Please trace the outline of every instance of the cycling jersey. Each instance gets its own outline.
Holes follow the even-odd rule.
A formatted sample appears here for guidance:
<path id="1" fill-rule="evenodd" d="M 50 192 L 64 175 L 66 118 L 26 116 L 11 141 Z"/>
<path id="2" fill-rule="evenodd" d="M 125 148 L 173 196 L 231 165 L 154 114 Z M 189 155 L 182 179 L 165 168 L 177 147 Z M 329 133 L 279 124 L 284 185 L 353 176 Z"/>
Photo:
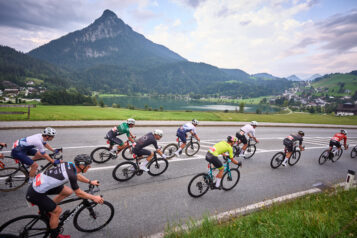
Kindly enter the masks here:
<path id="1" fill-rule="evenodd" d="M 340 142 L 340 141 L 344 140 L 345 145 L 347 141 L 347 136 L 341 133 L 337 133 L 330 139 L 332 140 Z"/>
<path id="2" fill-rule="evenodd" d="M 41 154 L 45 154 L 45 145 L 48 143 L 44 141 L 42 134 L 39 133 L 25 138 L 20 139 L 14 142 L 13 147 L 13 149 L 17 147 L 21 150 L 29 150 L 34 149 L 34 148 L 39 150 Z"/>
<path id="3" fill-rule="evenodd" d="M 112 128 L 111 131 L 113 131 L 115 133 L 115 137 L 116 136 L 120 135 L 125 134 L 129 137 L 130 137 L 130 133 L 129 126 L 126 122 L 123 122 L 123 123 L 117 126 Z"/>
<path id="4" fill-rule="evenodd" d="M 292 134 L 285 139 L 287 139 L 293 142 L 298 141 L 299 141 L 299 145 L 303 145 L 302 144 L 303 139 L 301 135 L 297 134 Z"/>
<path id="5" fill-rule="evenodd" d="M 252 125 L 248 124 L 244 126 L 240 129 L 240 134 L 242 135 L 246 135 L 250 134 L 255 137 L 255 130 Z"/>
<path id="6" fill-rule="evenodd" d="M 137 150 L 139 150 L 149 145 L 152 145 L 156 148 L 154 149 L 158 149 L 157 141 L 156 140 L 153 133 L 151 132 L 150 132 L 136 140 L 134 148 Z"/>
<path id="7" fill-rule="evenodd" d="M 187 137 L 186 133 L 188 132 L 192 132 L 195 136 L 196 132 L 196 127 L 191 123 L 185 123 L 184 125 L 178 128 L 176 136 L 177 135 L 183 143 L 186 143 L 187 139 L 186 141 L 186 135 Z"/>
<path id="8" fill-rule="evenodd" d="M 215 156 L 217 156 L 226 152 L 229 152 L 229 157 L 232 158 L 233 158 L 233 150 L 232 146 L 225 141 L 221 141 L 213 146 L 214 147 L 209 148 L 208 152 Z"/>

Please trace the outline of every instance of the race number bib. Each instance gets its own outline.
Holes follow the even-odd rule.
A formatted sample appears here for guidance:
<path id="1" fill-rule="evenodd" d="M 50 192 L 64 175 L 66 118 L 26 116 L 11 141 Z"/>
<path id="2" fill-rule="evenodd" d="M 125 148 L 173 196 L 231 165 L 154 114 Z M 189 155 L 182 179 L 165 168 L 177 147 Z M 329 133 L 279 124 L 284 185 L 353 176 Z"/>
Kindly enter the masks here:
<path id="1" fill-rule="evenodd" d="M 210 147 L 209 150 L 209 152 L 214 153 L 216 150 L 216 148 L 214 147 Z"/>
<path id="2" fill-rule="evenodd" d="M 35 177 L 35 186 L 37 187 L 41 185 L 42 183 L 41 173 L 39 174 Z"/>

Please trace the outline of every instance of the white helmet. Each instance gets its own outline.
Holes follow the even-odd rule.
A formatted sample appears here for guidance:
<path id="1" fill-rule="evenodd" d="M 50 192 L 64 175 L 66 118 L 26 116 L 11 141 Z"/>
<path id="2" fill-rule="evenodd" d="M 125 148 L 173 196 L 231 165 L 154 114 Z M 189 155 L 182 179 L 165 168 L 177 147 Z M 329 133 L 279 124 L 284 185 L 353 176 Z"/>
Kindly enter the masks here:
<path id="1" fill-rule="evenodd" d="M 199 124 L 198 120 L 194 119 L 192 120 L 192 124 L 197 125 Z"/>
<path id="2" fill-rule="evenodd" d="M 253 126 L 257 126 L 259 124 L 255 121 L 251 121 L 250 125 L 251 124 Z"/>
<path id="3" fill-rule="evenodd" d="M 46 127 L 48 128 L 45 128 L 42 134 L 43 135 L 51 136 L 55 136 L 56 134 L 56 130 L 50 127 Z"/>
<path id="4" fill-rule="evenodd" d="M 127 124 L 130 125 L 135 125 L 135 119 L 131 118 L 130 118 L 128 119 L 127 120 Z"/>
<path id="5" fill-rule="evenodd" d="M 163 131 L 159 129 L 155 129 L 154 131 L 154 135 L 159 135 L 161 138 L 163 135 Z"/>
<path id="6" fill-rule="evenodd" d="M 341 131 L 342 134 L 347 135 L 347 131 L 343 129 Z"/>

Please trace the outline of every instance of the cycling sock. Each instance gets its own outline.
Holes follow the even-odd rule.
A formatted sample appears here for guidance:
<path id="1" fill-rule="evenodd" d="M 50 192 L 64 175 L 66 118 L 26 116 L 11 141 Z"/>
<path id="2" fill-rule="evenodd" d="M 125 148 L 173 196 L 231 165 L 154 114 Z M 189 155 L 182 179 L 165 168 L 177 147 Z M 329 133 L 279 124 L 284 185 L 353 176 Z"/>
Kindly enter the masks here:
<path id="1" fill-rule="evenodd" d="M 57 238 L 58 234 L 59 236 L 59 231 L 58 227 L 54 229 L 50 229 L 51 238 Z"/>
<path id="2" fill-rule="evenodd" d="M 180 153 L 182 150 L 182 148 L 179 148 L 177 151 L 177 153 Z"/>
<path id="3" fill-rule="evenodd" d="M 221 178 L 216 178 L 216 185 L 214 186 L 219 187 L 221 182 Z"/>

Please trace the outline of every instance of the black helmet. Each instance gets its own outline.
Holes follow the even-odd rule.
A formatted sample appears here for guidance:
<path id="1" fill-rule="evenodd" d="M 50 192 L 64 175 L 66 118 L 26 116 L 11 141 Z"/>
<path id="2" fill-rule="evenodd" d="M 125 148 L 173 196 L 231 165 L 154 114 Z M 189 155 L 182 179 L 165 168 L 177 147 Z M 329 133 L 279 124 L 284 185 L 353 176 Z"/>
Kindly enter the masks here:
<path id="1" fill-rule="evenodd" d="M 235 136 L 228 136 L 227 138 L 227 142 L 232 142 L 236 143 L 238 140 Z"/>
<path id="2" fill-rule="evenodd" d="M 74 159 L 74 161 L 75 165 L 79 166 L 80 165 L 84 165 L 86 166 L 91 164 L 92 162 L 92 160 L 90 156 L 86 154 L 81 154 L 77 155 Z"/>
<path id="3" fill-rule="evenodd" d="M 302 136 L 304 136 L 304 132 L 301 130 L 297 132 L 299 133 L 298 134 Z"/>

